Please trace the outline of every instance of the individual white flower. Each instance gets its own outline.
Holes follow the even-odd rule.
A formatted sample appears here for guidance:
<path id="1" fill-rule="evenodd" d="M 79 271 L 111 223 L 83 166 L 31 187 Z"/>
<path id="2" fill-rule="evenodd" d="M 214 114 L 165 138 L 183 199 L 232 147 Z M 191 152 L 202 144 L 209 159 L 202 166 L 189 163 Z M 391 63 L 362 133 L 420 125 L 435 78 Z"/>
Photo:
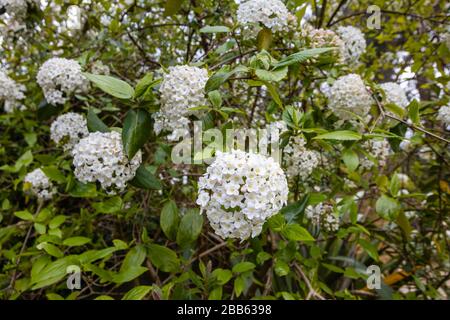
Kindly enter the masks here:
<path id="1" fill-rule="evenodd" d="M 75 113 L 70 112 L 59 116 L 56 120 L 52 122 L 50 129 L 51 135 L 51 139 L 57 144 L 62 144 L 65 151 L 71 150 L 79 141 L 81 139 L 85 137 L 89 134 L 87 126 L 87 122 L 83 115 Z"/>
<path id="2" fill-rule="evenodd" d="M 139 150 L 130 162 L 123 150 L 122 141 L 120 133 L 112 131 L 107 133 L 97 132 L 91 133 L 80 141 L 73 149 L 73 164 L 75 168 L 74 173 L 77 179 L 84 183 L 98 181 L 105 190 L 109 193 L 114 194 L 116 190 L 120 191 L 124 190 L 128 181 L 134 178 L 136 172 L 142 161 L 142 154 Z"/>
<path id="3" fill-rule="evenodd" d="M 319 165 L 320 161 L 320 154 L 316 151 L 307 149 L 305 146 L 306 142 L 302 137 L 294 136 L 286 146 L 283 151 L 283 161 L 286 166 L 286 173 L 289 178 L 299 177 L 302 182 L 308 179 L 315 168 Z"/>
<path id="4" fill-rule="evenodd" d="M 26 175 L 24 179 L 24 188 L 25 192 L 29 193 L 35 196 L 40 199 L 46 200 L 51 199 L 54 194 L 56 193 L 56 189 L 54 187 L 52 183 L 42 170 L 39 168 L 31 172 Z"/>
<path id="5" fill-rule="evenodd" d="M 23 100 L 25 97 L 24 93 L 25 89 L 25 86 L 18 84 L 7 75 L 4 71 L 0 70 L 0 103 L 3 102 L 5 112 L 10 113 L 17 109 L 22 110 L 24 109 L 24 107 L 19 100 Z"/>
<path id="6" fill-rule="evenodd" d="M 394 104 L 404 109 L 408 106 L 408 100 L 406 96 L 405 92 L 401 86 L 396 83 L 392 82 L 388 82 L 380 85 L 381 89 L 385 92 L 387 102 L 390 103 Z"/>
<path id="7" fill-rule="evenodd" d="M 374 164 L 373 160 L 377 161 L 379 167 L 384 167 L 386 164 L 388 156 L 392 153 L 392 150 L 389 143 L 385 138 L 381 140 L 368 140 L 364 142 L 362 146 L 368 154 L 370 158 L 364 158 L 361 162 L 361 166 L 366 169 L 372 168 Z"/>
<path id="8" fill-rule="evenodd" d="M 333 83 L 328 96 L 329 101 L 328 106 L 334 112 L 336 116 L 342 120 L 355 120 L 355 115 L 365 118 L 368 115 L 372 104 L 372 100 L 370 94 L 369 94 L 363 81 L 359 75 L 355 74 L 349 74 L 340 77 Z"/>
<path id="9" fill-rule="evenodd" d="M 406 152 L 410 151 L 412 148 L 412 144 L 410 140 L 414 134 L 414 132 L 412 129 L 408 128 L 407 129 L 405 133 L 405 139 L 400 142 L 399 147 L 402 150 Z"/>
<path id="10" fill-rule="evenodd" d="M 358 28 L 351 26 L 340 26 L 336 32 L 345 45 L 344 56 L 344 61 L 350 64 L 357 62 L 362 54 L 366 51 L 366 41 L 364 36 L 362 32 Z"/>
<path id="11" fill-rule="evenodd" d="M 336 232 L 339 228 L 340 223 L 339 219 L 334 211 L 333 206 L 328 204 L 321 203 L 315 206 L 310 205 L 306 207 L 305 212 L 305 216 L 310 220 L 312 224 L 324 229 L 325 231 L 332 232 Z"/>
<path id="12" fill-rule="evenodd" d="M 288 11 L 284 3 L 279 0 L 249 0 L 240 4 L 237 13 L 237 19 L 239 23 L 243 25 L 250 24 L 261 24 L 268 28 L 278 31 L 286 27 L 290 19 L 291 19 Z"/>
<path id="13" fill-rule="evenodd" d="M 446 126 L 450 126 L 450 104 L 448 104 L 448 105 L 440 107 L 438 111 L 438 115 L 437 115 L 436 119 L 442 121 Z"/>
<path id="14" fill-rule="evenodd" d="M 157 134 L 164 130 L 171 132 L 171 135 L 167 138 L 170 140 L 176 140 L 181 136 L 188 132 L 188 127 L 189 121 L 187 117 L 192 114 L 197 115 L 201 113 L 189 110 L 190 108 L 204 105 L 208 102 L 205 97 L 205 85 L 208 79 L 208 72 L 204 69 L 184 65 L 182 66 L 169 67 L 169 73 L 165 74 L 160 88 L 161 96 L 161 110 L 154 115 L 155 123 L 154 129 Z"/>
<path id="15" fill-rule="evenodd" d="M 242 240 L 259 235 L 266 220 L 277 213 L 287 203 L 288 188 L 285 175 L 277 162 L 270 158 L 258 154 L 250 153 L 239 150 L 223 153 L 218 151 L 214 162 L 207 168 L 207 172 L 199 180 L 199 194 L 196 202 L 206 214 L 209 221 L 216 234 L 223 238 L 238 238 Z"/>
<path id="16" fill-rule="evenodd" d="M 336 53 L 338 60 L 343 62 L 345 55 L 345 48 L 346 50 L 345 44 L 334 31 L 327 29 L 316 29 L 308 24 L 302 28 L 302 36 L 308 40 L 308 44 L 311 48 L 315 48 L 336 47 Z"/>
<path id="17" fill-rule="evenodd" d="M 64 104 L 69 98 L 71 94 L 78 92 L 83 92 L 88 89 L 89 83 L 87 79 L 82 75 L 81 67 L 77 61 L 63 58 L 51 58 L 44 63 L 40 68 L 37 77 L 37 81 L 41 88 L 43 89 L 45 97 L 48 103 L 53 104 Z"/>

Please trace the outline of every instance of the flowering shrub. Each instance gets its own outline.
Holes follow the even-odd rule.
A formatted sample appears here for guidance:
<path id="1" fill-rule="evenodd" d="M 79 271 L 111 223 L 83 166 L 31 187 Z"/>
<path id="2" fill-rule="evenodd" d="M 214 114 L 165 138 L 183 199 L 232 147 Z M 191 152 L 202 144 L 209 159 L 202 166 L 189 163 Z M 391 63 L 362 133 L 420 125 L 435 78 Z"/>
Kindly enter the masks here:
<path id="1" fill-rule="evenodd" d="M 444 1 L 236 1 L 126 0 L 72 1 L 68 1 L 0 0 L 0 44 L 2 48 L 0 78 L 0 299 L 412 299 L 448 299 L 450 290 L 449 171 L 450 87 L 448 14 L 449 4 Z M 379 6 L 381 15 L 378 27 L 366 10 L 371 5 Z M 380 268 L 380 287 L 374 286 L 367 270 Z M 71 269 L 81 271 L 80 287 L 70 286 Z"/>

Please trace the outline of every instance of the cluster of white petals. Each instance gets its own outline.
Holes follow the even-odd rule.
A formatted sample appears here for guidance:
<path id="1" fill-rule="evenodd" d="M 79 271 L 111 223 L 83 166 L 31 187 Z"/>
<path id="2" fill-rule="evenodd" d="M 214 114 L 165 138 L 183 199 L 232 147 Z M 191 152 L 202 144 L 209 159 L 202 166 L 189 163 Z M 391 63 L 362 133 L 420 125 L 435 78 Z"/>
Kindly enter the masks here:
<path id="1" fill-rule="evenodd" d="M 37 0 L 0 0 L 0 9 L 3 8 L 8 15 L 16 19 L 20 19 L 24 17 L 26 13 L 27 9 L 28 6 L 32 4 L 36 4 Z"/>
<path id="2" fill-rule="evenodd" d="M 328 204 L 321 203 L 315 206 L 309 205 L 305 210 L 305 216 L 310 220 L 312 224 L 317 226 L 329 232 L 336 232 L 339 228 L 340 223 L 338 218 L 335 213 L 332 205 Z"/>
<path id="3" fill-rule="evenodd" d="M 374 164 L 373 160 L 377 161 L 379 168 L 385 167 L 387 159 L 392 152 L 389 142 L 385 139 L 381 140 L 369 140 L 365 141 L 362 145 L 363 149 L 367 152 L 370 158 L 364 158 L 361 162 L 361 166 L 366 169 L 372 168 Z"/>
<path id="4" fill-rule="evenodd" d="M 111 194 L 124 190 L 128 181 L 134 178 L 136 172 L 142 161 L 142 154 L 140 150 L 130 162 L 123 150 L 121 135 L 117 131 L 105 132 L 107 133 L 97 132 L 91 133 L 80 141 L 74 148 L 72 152 L 73 156 L 74 174 L 78 180 L 85 183 L 90 182 L 99 182 L 106 191 Z"/>
<path id="5" fill-rule="evenodd" d="M 288 189 L 285 175 L 279 164 L 269 157 L 237 150 L 224 153 L 218 151 L 215 161 L 207 168 L 207 172 L 198 181 L 199 191 L 197 202 L 206 213 L 209 221 L 216 234 L 223 238 L 238 238 L 242 240 L 259 235 L 266 220 L 277 213 L 287 203 Z"/>
<path id="6" fill-rule="evenodd" d="M 345 62 L 351 64 L 357 62 L 362 54 L 366 51 L 366 41 L 364 36 L 362 32 L 358 28 L 351 26 L 340 26 L 336 32 L 345 45 L 345 49 L 343 52 L 344 56 L 343 57 Z"/>
<path id="7" fill-rule="evenodd" d="M 335 81 L 331 87 L 328 95 L 329 101 L 328 106 L 340 120 L 355 120 L 355 115 L 362 117 L 366 117 L 370 110 L 372 102 L 371 96 L 368 92 L 364 83 L 360 76 L 356 74 L 350 74 L 340 77 Z"/>
<path id="8" fill-rule="evenodd" d="M 450 126 L 450 103 L 449 105 L 443 106 L 439 108 L 437 117 L 435 118 L 438 120 L 442 121 L 446 126 Z"/>
<path id="9" fill-rule="evenodd" d="M 165 74 L 160 88 L 161 98 L 161 107 L 160 111 L 154 114 L 154 118 L 155 122 L 154 129 L 157 134 L 164 130 L 171 132 L 171 136 L 168 136 L 168 140 L 176 140 L 181 136 L 188 132 L 188 127 L 189 121 L 187 117 L 192 114 L 200 114 L 189 110 L 190 108 L 204 105 L 208 102 L 205 97 L 205 85 L 208 79 L 208 74 L 206 69 L 183 65 L 181 66 L 169 67 L 169 73 Z"/>
<path id="10" fill-rule="evenodd" d="M 394 104 L 404 109 L 408 106 L 408 100 L 406 96 L 406 94 L 404 90 L 401 86 L 396 83 L 392 82 L 388 82 L 380 85 L 381 89 L 385 92 L 387 102 L 390 103 Z"/>
<path id="11" fill-rule="evenodd" d="M 51 199 L 54 194 L 56 193 L 56 189 L 54 187 L 52 183 L 42 170 L 39 168 L 31 172 L 26 175 L 24 179 L 25 186 L 24 187 L 25 191 L 39 198 L 44 200 Z"/>
<path id="12" fill-rule="evenodd" d="M 286 146 L 283 151 L 283 160 L 286 167 L 286 173 L 289 178 L 299 177 L 302 182 L 308 179 L 315 168 L 319 165 L 320 161 L 320 154 L 314 150 L 310 150 L 305 147 L 306 142 L 303 138 L 299 136 L 294 136 Z"/>
<path id="13" fill-rule="evenodd" d="M 283 2 L 279 0 L 248 0 L 248 1 L 241 3 L 237 11 L 237 19 L 239 23 L 243 25 L 251 23 L 257 24 L 261 23 L 266 27 L 277 31 L 286 27 L 291 18 L 287 9 Z"/>
<path id="14" fill-rule="evenodd" d="M 10 113 L 17 109 L 21 110 L 25 108 L 19 101 L 25 98 L 24 92 L 25 90 L 25 86 L 18 84 L 7 75 L 4 71 L 0 70 L 0 103 L 3 102 L 5 112 Z"/>
<path id="15" fill-rule="evenodd" d="M 302 32 L 302 36 L 308 40 L 308 45 L 313 48 L 336 47 L 336 49 L 339 61 L 343 61 L 345 56 L 345 44 L 342 40 L 334 31 L 327 29 L 316 29 L 308 24 L 303 27 Z"/>
<path id="16" fill-rule="evenodd" d="M 85 137 L 89 134 L 87 126 L 87 122 L 84 116 L 76 113 L 70 112 L 59 116 L 53 121 L 50 128 L 51 138 L 56 144 L 62 144 L 65 151 L 70 151 L 79 141 L 81 139 Z"/>
<path id="17" fill-rule="evenodd" d="M 96 60 L 90 67 L 92 75 L 93 74 L 104 75 L 109 75 L 110 73 L 110 68 L 106 65 L 100 60 Z"/>
<path id="18" fill-rule="evenodd" d="M 408 128 L 407 129 L 405 133 L 405 139 L 400 142 L 399 147 L 402 150 L 406 152 L 410 151 L 412 148 L 412 143 L 410 140 L 413 136 L 414 135 L 414 131 L 412 129 Z"/>
<path id="19" fill-rule="evenodd" d="M 48 103 L 55 105 L 56 104 L 64 104 L 69 98 L 72 93 L 87 91 L 89 84 L 88 80 L 82 75 L 81 67 L 77 61 L 63 58 L 51 58 L 44 63 L 40 68 L 37 77 L 37 81 L 41 88 L 43 89 L 45 97 Z"/>

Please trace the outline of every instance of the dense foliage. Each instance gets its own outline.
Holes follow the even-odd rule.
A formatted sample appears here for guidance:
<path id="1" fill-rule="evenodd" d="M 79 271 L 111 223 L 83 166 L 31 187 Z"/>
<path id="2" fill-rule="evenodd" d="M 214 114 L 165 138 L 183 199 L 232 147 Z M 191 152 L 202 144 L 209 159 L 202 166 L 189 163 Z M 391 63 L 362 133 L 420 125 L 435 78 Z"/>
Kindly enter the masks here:
<path id="1" fill-rule="evenodd" d="M 448 2 L 439 0 L 365 1 L 289 0 L 285 1 L 139 0 L 0 0 L 0 299 L 447 299 L 450 291 L 449 167 L 450 91 L 450 19 Z M 281 130 L 275 136 L 283 155 L 279 163 L 249 152 L 222 153 L 209 134 L 244 128 Z M 190 146 L 195 120 L 202 121 L 204 151 L 189 150 L 190 163 L 174 162 L 173 153 L 182 135 Z M 382 278 L 381 290 L 368 288 L 367 266 L 380 266 Z M 79 267 L 82 288 L 70 291 L 65 280 Z"/>

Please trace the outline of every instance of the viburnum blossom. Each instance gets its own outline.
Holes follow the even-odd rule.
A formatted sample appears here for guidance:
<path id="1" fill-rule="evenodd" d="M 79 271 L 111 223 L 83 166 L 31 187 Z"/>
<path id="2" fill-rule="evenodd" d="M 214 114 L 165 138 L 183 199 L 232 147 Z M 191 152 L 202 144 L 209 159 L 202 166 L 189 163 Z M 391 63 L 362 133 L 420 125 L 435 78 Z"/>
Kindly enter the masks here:
<path id="1" fill-rule="evenodd" d="M 324 203 L 321 203 L 315 206 L 310 205 L 306 207 L 305 211 L 305 215 L 312 223 L 312 224 L 317 226 L 329 232 L 336 232 L 339 228 L 340 223 L 332 205 Z"/>
<path id="2" fill-rule="evenodd" d="M 165 74 L 160 88 L 161 96 L 161 107 L 160 111 L 154 114 L 155 124 L 154 129 L 157 134 L 164 130 L 171 132 L 171 135 L 167 138 L 170 140 L 176 140 L 187 132 L 189 121 L 187 117 L 192 114 L 200 114 L 197 112 L 188 110 L 193 107 L 198 107 L 207 103 L 205 96 L 205 85 L 208 79 L 208 72 L 204 69 L 184 65 L 182 66 L 169 67 L 169 73 Z"/>
<path id="3" fill-rule="evenodd" d="M 288 188 L 285 175 L 277 162 L 270 158 L 257 154 L 236 150 L 223 153 L 218 151 L 215 161 L 207 168 L 207 172 L 198 181 L 199 191 L 197 203 L 206 214 L 209 221 L 216 233 L 223 238 L 238 238 L 242 240 L 259 235 L 266 220 L 277 213 L 287 203 Z"/>
<path id="4" fill-rule="evenodd" d="M 386 99 L 388 103 L 396 104 L 398 106 L 402 108 L 406 108 L 408 104 L 408 100 L 405 93 L 404 89 L 399 85 L 396 83 L 392 82 L 388 82 L 380 85 L 381 89 L 382 88 L 386 95 Z"/>
<path id="5" fill-rule="evenodd" d="M 284 3 L 279 0 L 248 0 L 248 1 L 241 3 L 237 11 L 237 19 L 240 24 L 245 25 L 250 23 L 261 24 L 268 28 L 272 29 L 276 31 L 280 30 L 287 26 L 290 19 L 289 13 Z"/>
<path id="6" fill-rule="evenodd" d="M 25 98 L 24 92 L 25 90 L 25 86 L 18 84 L 7 75 L 4 71 L 0 70 L 0 103 L 3 102 L 5 112 L 10 113 L 17 109 L 21 110 L 25 108 L 20 101 Z"/>
<path id="7" fill-rule="evenodd" d="M 310 24 L 303 26 L 302 32 L 302 36 L 307 39 L 307 44 L 312 48 L 336 47 L 337 49 L 335 51 L 339 61 L 343 61 L 345 56 L 345 44 L 334 31 L 327 29 L 321 29 L 323 28 L 317 29 L 313 28 Z"/>
<path id="8" fill-rule="evenodd" d="M 130 162 L 124 152 L 120 133 L 112 131 L 107 133 L 97 132 L 91 133 L 80 141 L 74 148 L 72 152 L 75 177 L 80 181 L 85 183 L 98 181 L 107 192 L 113 194 L 117 191 L 123 191 L 128 181 L 134 178 L 136 172 L 142 161 L 142 154 L 139 150 Z"/>
<path id="9" fill-rule="evenodd" d="M 70 150 L 78 143 L 80 139 L 85 137 L 89 134 L 87 126 L 87 122 L 83 115 L 75 113 L 70 112 L 59 116 L 56 120 L 52 122 L 50 129 L 51 135 L 51 139 L 57 144 L 62 144 L 65 151 Z"/>
<path id="10" fill-rule="evenodd" d="M 305 146 L 306 142 L 303 138 L 299 136 L 294 136 L 290 141 L 283 151 L 283 161 L 286 166 L 286 173 L 289 178 L 299 177 L 302 182 L 308 179 L 315 168 L 319 165 L 320 161 L 320 154 L 316 151 L 312 150 L 308 150 Z"/>
<path id="11" fill-rule="evenodd" d="M 42 170 L 42 169 L 38 168 L 31 172 L 26 175 L 24 179 L 24 188 L 25 192 L 33 195 L 40 199 L 47 200 L 52 198 L 56 191 L 52 183 Z"/>
<path id="12" fill-rule="evenodd" d="M 409 151 L 412 149 L 412 144 L 410 140 L 413 136 L 414 135 L 414 131 L 412 129 L 408 128 L 407 129 L 404 137 L 405 139 L 400 142 L 399 147 L 401 149 L 404 151 L 408 152 Z"/>
<path id="13" fill-rule="evenodd" d="M 366 41 L 364 36 L 362 32 L 358 28 L 351 26 L 340 26 L 336 32 L 341 40 L 345 43 L 345 50 L 343 51 L 344 57 L 344 62 L 351 64 L 357 62 L 362 54 L 366 51 Z"/>
<path id="14" fill-rule="evenodd" d="M 0 9 L 3 8 L 7 14 L 15 19 L 23 19 L 27 11 L 28 6 L 35 5 L 39 2 L 36 0 L 0 0 Z"/>
<path id="15" fill-rule="evenodd" d="M 381 140 L 368 140 L 364 142 L 362 146 L 369 156 L 369 158 L 364 158 L 361 162 L 361 167 L 368 169 L 373 168 L 375 160 L 380 168 L 385 167 L 388 156 L 391 154 L 392 150 L 389 143 L 385 138 Z"/>
<path id="16" fill-rule="evenodd" d="M 37 81 L 41 88 L 43 89 L 45 97 L 48 103 L 53 104 L 63 104 L 69 99 L 70 95 L 76 92 L 83 92 L 88 89 L 89 83 L 87 79 L 82 75 L 81 67 L 77 61 L 63 58 L 51 58 L 44 63 L 40 68 L 37 77 Z"/>
<path id="17" fill-rule="evenodd" d="M 355 74 L 350 74 L 340 77 L 334 82 L 330 89 L 328 97 L 329 101 L 328 106 L 335 114 L 339 118 L 343 120 L 354 120 L 356 115 L 362 117 L 366 117 L 370 110 L 372 103 L 372 99 L 366 88 L 365 84 L 359 75 Z"/>

